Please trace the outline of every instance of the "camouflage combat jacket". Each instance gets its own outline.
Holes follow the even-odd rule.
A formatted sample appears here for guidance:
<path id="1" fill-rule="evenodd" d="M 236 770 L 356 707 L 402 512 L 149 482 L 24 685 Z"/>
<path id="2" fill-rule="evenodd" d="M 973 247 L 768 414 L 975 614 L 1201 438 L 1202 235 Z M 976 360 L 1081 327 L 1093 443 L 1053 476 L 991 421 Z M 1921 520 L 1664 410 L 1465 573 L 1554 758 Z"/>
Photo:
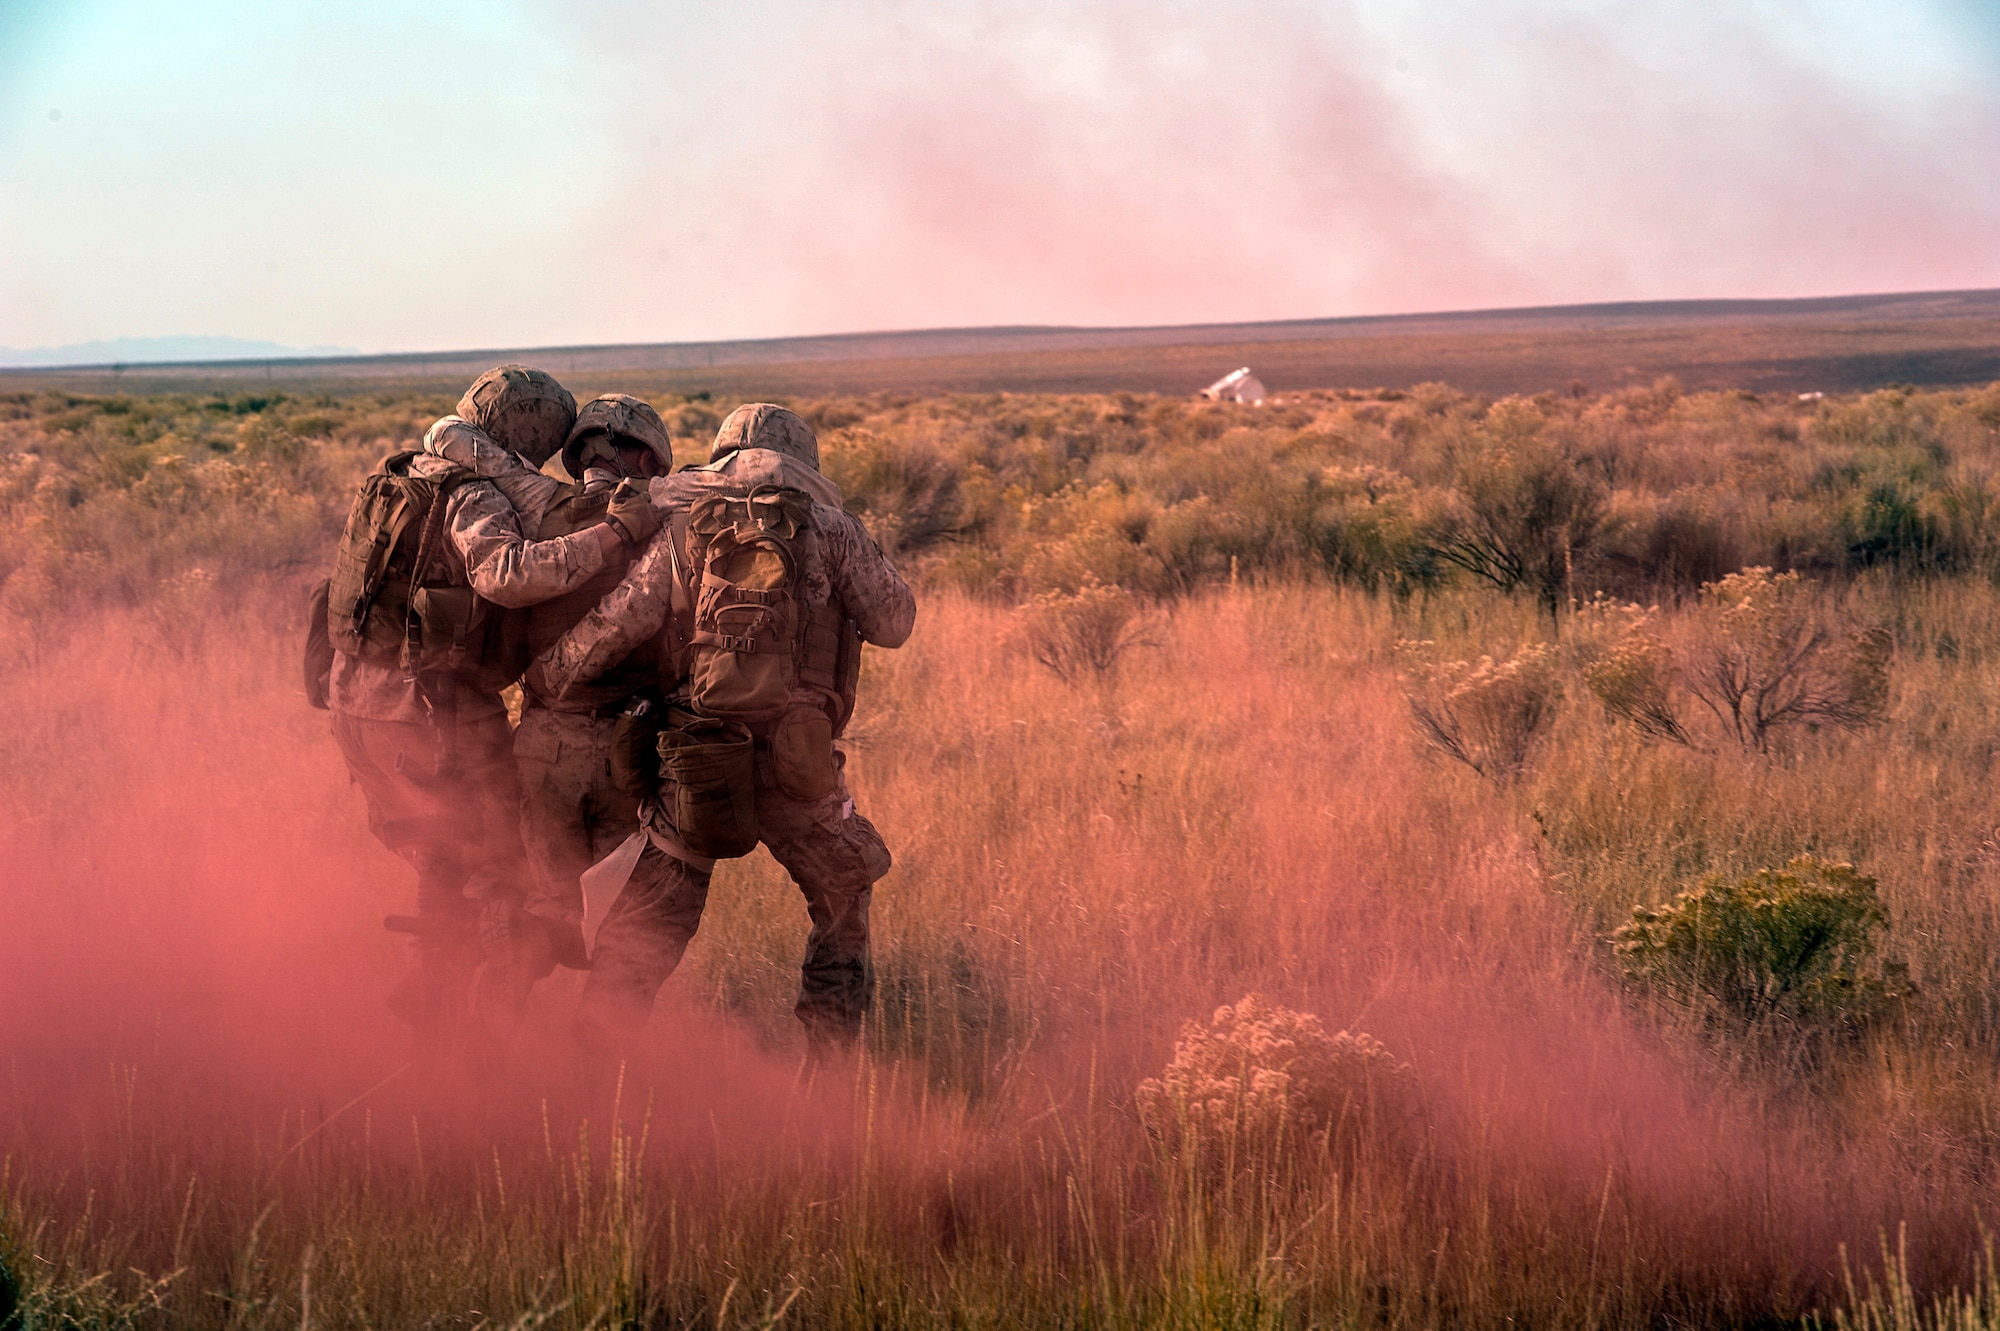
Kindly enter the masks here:
<path id="1" fill-rule="evenodd" d="M 522 530 L 536 530 L 559 483 L 542 476 L 550 488 L 545 495 L 524 481 L 515 486 L 529 512 L 520 512 L 498 480 L 476 480 L 454 487 L 446 504 L 445 541 L 436 554 L 427 580 L 444 585 L 469 586 L 485 599 L 505 608 L 532 605 L 571 590 L 602 570 L 605 560 L 597 537 L 589 531 L 538 542 L 525 539 Z M 334 711 L 369 720 L 423 722 L 429 714 L 414 684 L 399 667 L 373 665 L 336 652 L 329 683 L 329 705 Z M 424 455 L 411 462 L 412 474 L 443 477 L 453 467 L 452 453 L 499 448 L 476 427 L 453 416 L 436 422 L 425 437 Z M 498 697 L 463 682 L 458 685 L 457 716 L 469 722 L 503 712 Z"/>

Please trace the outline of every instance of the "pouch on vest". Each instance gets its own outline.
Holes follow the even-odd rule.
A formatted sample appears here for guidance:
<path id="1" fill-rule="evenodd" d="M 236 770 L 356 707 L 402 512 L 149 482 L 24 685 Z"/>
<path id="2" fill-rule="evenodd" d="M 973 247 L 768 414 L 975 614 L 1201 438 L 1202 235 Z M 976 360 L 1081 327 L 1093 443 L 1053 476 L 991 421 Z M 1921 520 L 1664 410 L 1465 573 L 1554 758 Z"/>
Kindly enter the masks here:
<path id="1" fill-rule="evenodd" d="M 657 740 L 665 810 L 684 845 L 698 855 L 719 859 L 748 854 L 759 842 L 755 805 L 754 741 L 748 729 L 734 722 L 674 710 Z"/>
<path id="2" fill-rule="evenodd" d="M 816 802 L 828 798 L 838 787 L 839 775 L 834 759 L 832 721 L 819 706 L 809 704 L 791 707 L 776 723 L 771 734 L 773 773 L 776 783 L 783 792 L 801 801 Z"/>
<path id="3" fill-rule="evenodd" d="M 658 738 L 666 722 L 666 707 L 657 697 L 641 696 L 631 700 L 616 719 L 612 740 L 610 764 L 613 781 L 622 792 L 640 800 L 653 798 L 660 789 L 661 757 Z"/>
<path id="4" fill-rule="evenodd" d="M 799 670 L 799 682 L 820 691 L 830 709 L 832 738 L 839 738 L 851 718 L 856 701 L 862 643 L 855 626 L 837 603 L 808 608 L 805 619 Z"/>
<path id="5" fill-rule="evenodd" d="M 489 620 L 488 604 L 468 586 L 426 586 L 414 588 L 411 597 L 412 610 L 420 626 L 422 657 L 426 662 L 439 662 L 447 671 L 460 672 L 470 665 L 478 665 Z"/>
<path id="6" fill-rule="evenodd" d="M 303 652 L 303 668 L 305 691 L 308 703 L 314 708 L 324 710 L 330 707 L 330 675 L 334 654 L 327 628 L 327 614 L 330 580 L 322 580 L 312 587 L 308 595 L 306 635 Z"/>

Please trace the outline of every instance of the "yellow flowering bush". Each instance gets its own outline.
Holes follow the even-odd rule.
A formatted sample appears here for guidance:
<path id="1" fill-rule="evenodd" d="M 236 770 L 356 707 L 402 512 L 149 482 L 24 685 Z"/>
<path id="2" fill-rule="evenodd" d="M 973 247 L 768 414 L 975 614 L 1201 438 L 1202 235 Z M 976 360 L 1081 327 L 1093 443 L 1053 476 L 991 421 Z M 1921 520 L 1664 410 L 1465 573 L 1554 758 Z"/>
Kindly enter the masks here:
<path id="1" fill-rule="evenodd" d="M 1406 695 L 1419 733 L 1429 744 L 1486 776 L 1505 777 L 1518 774 L 1553 721 L 1561 695 L 1556 652 L 1549 644 L 1530 644 L 1503 662 L 1484 655 L 1475 661 L 1436 659 L 1431 642 L 1399 642 L 1406 683 Z"/>
<path id="2" fill-rule="evenodd" d="M 1289 1148 L 1324 1138 L 1344 1114 L 1362 1112 L 1383 1095 L 1406 1105 L 1413 1089 L 1410 1070 L 1367 1033 L 1342 1031 L 1328 1035 L 1317 1016 L 1278 1006 L 1253 993 L 1235 1004 L 1219 1007 L 1208 1023 L 1190 1022 L 1183 1029 L 1172 1059 L 1159 1077 L 1141 1081 L 1135 1097 L 1140 1116 L 1153 1137 L 1175 1155 L 1212 1164 L 1266 1159 Z"/>

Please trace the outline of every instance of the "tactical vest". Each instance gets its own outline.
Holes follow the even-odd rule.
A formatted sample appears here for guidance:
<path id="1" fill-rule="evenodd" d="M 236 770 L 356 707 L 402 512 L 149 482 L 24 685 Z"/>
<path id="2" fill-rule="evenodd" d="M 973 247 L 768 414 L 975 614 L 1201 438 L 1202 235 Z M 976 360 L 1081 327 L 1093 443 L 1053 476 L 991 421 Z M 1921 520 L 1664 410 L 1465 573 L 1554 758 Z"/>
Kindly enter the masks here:
<path id="1" fill-rule="evenodd" d="M 328 640 L 334 649 L 373 665 L 401 669 L 408 676 L 447 674 L 496 691 L 508 682 L 498 647 L 500 616 L 468 586 L 443 579 L 446 513 L 451 493 L 474 476 L 461 467 L 435 478 L 411 474 L 411 463 L 421 454 L 404 450 L 386 457 L 362 483 L 344 528 L 327 589 L 326 620 Z"/>
<path id="2" fill-rule="evenodd" d="M 620 582 L 627 570 L 627 559 L 614 557 L 592 579 L 561 595 L 514 613 L 524 664 L 545 652 L 582 619 Z M 535 696 L 532 704 L 566 712 L 592 712 L 619 705 L 641 692 L 661 685 L 659 655 L 652 644 L 644 644 L 595 680 L 574 685 L 559 703 Z M 546 540 L 579 532 L 603 522 L 612 492 L 608 485 L 590 489 L 573 483 L 545 512 L 535 539 Z"/>

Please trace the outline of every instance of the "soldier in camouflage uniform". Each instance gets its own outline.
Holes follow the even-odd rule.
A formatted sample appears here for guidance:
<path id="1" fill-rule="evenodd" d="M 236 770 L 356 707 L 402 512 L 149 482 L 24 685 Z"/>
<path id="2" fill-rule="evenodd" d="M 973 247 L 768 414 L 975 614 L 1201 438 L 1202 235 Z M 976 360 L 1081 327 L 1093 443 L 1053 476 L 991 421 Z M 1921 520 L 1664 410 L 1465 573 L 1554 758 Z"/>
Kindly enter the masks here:
<path id="1" fill-rule="evenodd" d="M 811 924 L 795 1012 L 815 1050 L 849 1045 L 857 1038 L 871 995 L 868 920 L 872 886 L 891 866 L 890 854 L 873 825 L 856 811 L 844 774 L 844 754 L 834 752 L 835 789 L 823 799 L 803 802 L 778 787 L 767 744 L 760 742 L 754 762 L 757 836 L 805 896 Z M 709 464 L 654 481 L 654 496 L 668 514 L 708 492 L 743 493 L 759 485 L 784 485 L 811 495 L 812 542 L 801 580 L 807 609 L 836 607 L 861 641 L 893 649 L 908 640 L 916 609 L 911 591 L 858 521 L 837 506 L 838 492 L 818 473 L 817 441 L 805 420 L 770 403 L 740 407 L 722 425 Z M 629 1044 L 648 1016 L 657 991 L 676 967 L 699 924 L 715 862 L 688 849 L 665 811 L 672 801 L 664 795 L 641 805 L 645 849 L 595 936 L 589 979 L 576 1015 L 577 1036 L 586 1049 L 610 1056 Z M 557 699 L 585 686 L 667 628 L 676 603 L 676 537 L 670 522 L 619 584 L 528 672 L 536 691 Z M 844 721 L 853 701 L 801 683 L 793 697 Z"/>
<path id="2" fill-rule="evenodd" d="M 619 713 L 633 696 L 659 688 L 659 658 L 643 648 L 560 701 L 525 686 L 521 718 L 512 740 L 521 788 L 521 833 L 537 889 L 526 910 L 548 923 L 548 952 L 524 959 L 528 981 L 545 975 L 557 963 L 582 968 L 580 875 L 637 831 L 636 799 L 617 785 L 611 767 L 612 739 Z M 652 406 L 637 397 L 609 393 L 583 405 L 559 455 L 566 482 L 529 467 L 519 455 L 464 435 L 441 442 L 440 454 L 491 480 L 510 498 L 525 528 L 548 540 L 598 521 L 619 482 L 671 473 L 672 447 L 666 426 Z M 629 560 L 617 554 L 596 574 L 571 590 L 518 612 L 517 628 L 528 656 L 540 655 L 588 612 L 624 576 Z"/>
<path id="3" fill-rule="evenodd" d="M 520 944 L 516 914 L 528 888 L 518 822 L 519 798 L 507 712 L 497 692 L 469 673 L 420 674 L 393 662 L 336 652 L 327 683 L 333 732 L 353 778 L 364 790 L 371 832 L 418 873 L 418 967 L 392 997 L 392 1006 L 426 1033 L 440 1033 L 483 956 L 500 973 L 513 969 Z M 574 399 L 545 373 L 506 365 L 482 376 L 460 401 L 457 415 L 441 419 L 426 435 L 425 452 L 409 462 L 409 474 L 439 482 L 443 506 L 441 536 L 418 580 L 427 588 L 462 587 L 499 606 L 523 606 L 558 596 L 586 582 L 657 529 L 657 516 L 643 495 L 629 496 L 595 526 L 550 540 L 528 540 L 508 496 L 439 456 L 454 438 L 501 445 L 530 459 L 547 458 L 564 440 L 575 415 Z"/>

